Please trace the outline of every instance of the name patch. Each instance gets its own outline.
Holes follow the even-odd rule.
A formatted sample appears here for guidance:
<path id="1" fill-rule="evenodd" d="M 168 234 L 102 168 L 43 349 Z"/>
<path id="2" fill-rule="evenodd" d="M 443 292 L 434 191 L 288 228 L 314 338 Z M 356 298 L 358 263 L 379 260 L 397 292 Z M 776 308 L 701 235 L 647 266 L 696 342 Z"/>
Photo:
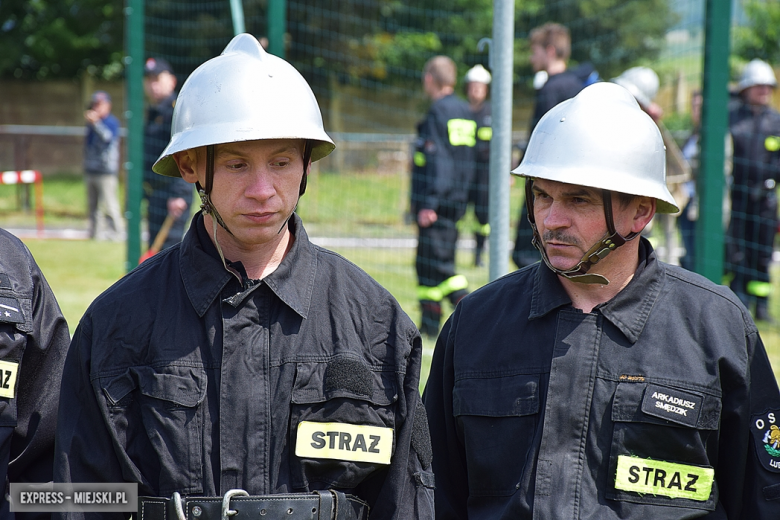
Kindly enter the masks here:
<path id="1" fill-rule="evenodd" d="M 5 361 L 0 361 L 0 397 L 9 398 L 15 398 L 15 391 L 18 369 L 18 363 Z"/>
<path id="2" fill-rule="evenodd" d="M 643 399 L 641 408 L 644 413 L 657 417 L 692 427 L 696 427 L 704 398 L 698 395 L 670 388 L 653 385 L 648 385 Z"/>
<path id="3" fill-rule="evenodd" d="M 298 425 L 296 437 L 296 448 L 295 453 L 298 457 L 311 458 L 320 458 L 380 464 L 390 464 L 392 451 L 393 435 L 393 428 L 349 424 L 345 423 L 324 423 L 304 421 Z"/>
<path id="4" fill-rule="evenodd" d="M 707 501 L 710 497 L 714 476 L 714 469 L 709 467 L 701 467 L 622 455 L 619 456 L 615 481 L 615 489 L 639 493 L 666 496 L 672 498 L 682 498 L 698 501 Z"/>

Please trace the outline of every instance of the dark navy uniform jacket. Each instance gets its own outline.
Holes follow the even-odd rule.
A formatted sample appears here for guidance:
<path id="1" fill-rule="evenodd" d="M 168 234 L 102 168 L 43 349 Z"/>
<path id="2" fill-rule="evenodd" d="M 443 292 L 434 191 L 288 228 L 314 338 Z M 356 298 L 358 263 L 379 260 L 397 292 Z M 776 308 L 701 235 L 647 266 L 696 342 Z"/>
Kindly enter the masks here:
<path id="1" fill-rule="evenodd" d="M 412 178 L 412 213 L 416 216 L 421 209 L 433 209 L 440 218 L 456 221 L 462 217 L 466 210 L 470 185 L 474 174 L 474 168 L 477 124 L 474 119 L 468 103 L 451 93 L 433 102 L 425 118 L 418 126 L 418 138 L 415 144 L 416 155 Z"/>
<path id="2" fill-rule="evenodd" d="M 733 181 L 735 186 L 750 188 L 756 188 L 759 195 L 770 192 L 780 180 L 780 113 L 771 107 L 763 107 L 756 113 L 750 105 L 740 101 L 730 112 L 730 128 L 733 144 Z M 757 196 L 750 199 L 739 200 L 734 196 L 735 201 L 744 211 L 749 210 L 759 197 Z M 774 181 L 769 189 L 764 187 L 767 180 Z"/>
<path id="3" fill-rule="evenodd" d="M 215 496 L 237 487 L 255 495 L 301 492 L 333 488 L 358 496 L 371 506 L 371 519 L 433 518 L 433 497 L 429 434 L 418 388 L 422 349 L 418 330 L 391 295 L 357 267 L 336 254 L 311 244 L 297 215 L 289 223 L 295 242 L 277 270 L 259 282 L 240 282 L 224 268 L 198 214 L 183 242 L 152 257 L 96 299 L 84 315 L 74 336 L 64 375 L 54 479 L 66 482 L 139 482 L 139 495 L 170 497 L 174 494 Z"/>
<path id="4" fill-rule="evenodd" d="M 429 417 L 434 453 L 437 519 L 676 519 L 704 517 L 715 519 L 780 519 L 780 393 L 760 337 L 747 311 L 730 291 L 688 271 L 659 262 L 649 243 L 642 237 L 640 265 L 631 281 L 617 296 L 586 314 L 573 307 L 556 274 L 539 262 L 486 285 L 463 299 L 439 336 L 424 397 Z"/>
<path id="5" fill-rule="evenodd" d="M 70 340 L 68 327 L 52 291 L 28 249 L 20 240 L 4 230 L 0 230 L 0 477 L 5 491 L 0 496 L 0 519 L 13 519 L 6 496 L 9 482 L 35 483 L 51 481 L 54 452 L 54 440 L 61 373 Z M 16 518 L 31 518 L 36 514 L 17 514 Z"/>

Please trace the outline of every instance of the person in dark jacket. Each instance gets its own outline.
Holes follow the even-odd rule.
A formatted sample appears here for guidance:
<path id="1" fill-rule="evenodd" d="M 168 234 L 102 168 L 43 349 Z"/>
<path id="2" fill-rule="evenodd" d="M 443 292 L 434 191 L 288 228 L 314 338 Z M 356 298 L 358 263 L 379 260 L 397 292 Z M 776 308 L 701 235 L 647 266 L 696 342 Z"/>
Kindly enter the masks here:
<path id="1" fill-rule="evenodd" d="M 415 264 L 418 281 L 418 297 L 421 307 L 420 331 L 425 335 L 435 337 L 439 330 L 442 311 L 442 303 L 446 297 L 454 307 L 468 292 L 468 282 L 465 276 L 455 272 L 456 248 L 458 236 L 457 224 L 467 209 L 469 190 L 474 173 L 474 152 L 477 124 L 473 118 L 469 105 L 454 94 L 457 77 L 457 66 L 448 56 L 436 56 L 427 61 L 423 71 L 423 89 L 432 103 L 424 120 L 419 124 L 412 175 L 411 209 L 418 226 L 418 244 Z"/>
<path id="2" fill-rule="evenodd" d="M 776 189 L 780 176 L 780 113 L 771 107 L 772 92 L 776 85 L 775 73 L 768 64 L 760 60 L 753 60 L 744 68 L 739 85 L 739 98 L 731 111 L 729 124 L 733 143 L 733 183 L 731 187 L 731 217 L 727 241 L 726 274 L 730 281 L 730 286 L 754 314 L 756 320 L 767 321 L 772 320 L 769 310 L 769 297 L 771 293 L 771 283 L 769 270 L 778 223 L 778 207 Z"/>
<path id="3" fill-rule="evenodd" d="M 780 519 L 780 392 L 756 325 L 735 294 L 695 273 L 660 261 L 641 232 L 655 214 L 679 211 L 665 181 L 665 152 L 660 130 L 625 88 L 611 83 L 596 83 L 551 110 L 539 122 L 520 165 L 512 173 L 525 177 L 534 239 L 544 260 L 509 274 L 471 293 L 461 302 L 440 333 L 424 395 L 434 451 L 436 519 L 503 520 L 583 518 L 605 520 L 714 518 L 718 519 Z"/>
<path id="4" fill-rule="evenodd" d="M 0 497 L 0 519 L 29 518 L 49 518 L 49 514 L 9 512 L 9 483 L 51 483 L 54 454 L 54 440 L 62 370 L 70 340 L 68 326 L 54 295 L 44 276 L 27 247 L 18 238 L 0 228 L 0 474 L 4 491 Z"/>
<path id="5" fill-rule="evenodd" d="M 422 354 L 420 333 L 392 295 L 360 269 L 340 256 L 312 244 L 295 209 L 305 190 L 310 163 L 328 155 L 335 147 L 324 129 L 316 98 L 303 77 L 288 62 L 267 53 L 252 35 L 237 34 L 221 54 L 198 67 L 181 87 L 173 118 L 174 135 L 152 168 L 157 174 L 182 177 L 197 187 L 203 205 L 182 242 L 155 255 L 97 298 L 85 313 L 74 335 L 63 378 L 55 463 L 56 482 L 136 482 L 140 493 L 138 520 L 176 518 L 178 509 L 191 518 L 268 518 L 365 520 L 433 518 L 433 480 L 427 420 L 418 389 Z M 100 518 L 122 518 L 105 512 Z"/>
<path id="6" fill-rule="evenodd" d="M 492 137 L 492 118 L 491 103 L 487 98 L 492 77 L 489 72 L 481 65 L 476 65 L 469 70 L 464 78 L 466 93 L 473 117 L 477 124 L 476 135 L 475 158 L 474 164 L 475 169 L 469 193 L 469 202 L 473 205 L 474 215 L 476 219 L 474 234 L 476 244 L 475 249 L 475 267 L 483 266 L 482 256 L 484 251 L 485 243 L 490 231 L 489 218 L 489 176 L 490 144 Z"/>
<path id="7" fill-rule="evenodd" d="M 544 114 L 559 103 L 576 95 L 582 88 L 584 84 L 578 74 L 567 69 L 567 63 L 571 53 L 571 40 L 569 31 L 565 26 L 554 23 L 547 23 L 532 30 L 530 34 L 531 64 L 534 71 L 546 73 L 546 81 L 536 90 L 534 110 L 530 122 L 528 135 L 529 137 Z M 531 243 L 532 233 L 528 223 L 526 209 L 523 205 L 518 219 L 512 258 L 517 267 L 523 267 L 539 260 L 539 255 Z"/>
<path id="8" fill-rule="evenodd" d="M 193 199 L 193 186 L 180 178 L 166 177 L 154 174 L 152 166 L 166 146 L 170 138 L 173 112 L 176 101 L 176 77 L 170 64 L 162 58 L 147 58 L 144 67 L 144 88 L 149 105 L 147 111 L 144 133 L 144 196 L 147 200 L 148 243 L 151 248 L 160 233 L 167 218 L 173 220 L 166 228 L 167 233 L 159 248 L 165 249 L 181 241 L 190 215 L 189 209 Z"/>

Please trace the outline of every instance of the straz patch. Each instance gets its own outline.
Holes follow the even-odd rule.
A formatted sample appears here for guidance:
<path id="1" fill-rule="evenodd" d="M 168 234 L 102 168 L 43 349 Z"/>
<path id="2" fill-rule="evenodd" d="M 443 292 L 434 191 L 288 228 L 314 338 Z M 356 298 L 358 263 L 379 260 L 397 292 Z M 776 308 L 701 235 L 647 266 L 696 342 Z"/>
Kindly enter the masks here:
<path id="1" fill-rule="evenodd" d="M 393 429 L 391 428 L 343 423 L 324 423 L 304 421 L 298 424 L 295 453 L 298 457 L 307 458 L 321 458 L 380 464 L 390 464 L 393 441 Z"/>
<path id="2" fill-rule="evenodd" d="M 9 398 L 14 398 L 19 364 L 15 362 L 4 361 L 0 361 L 0 397 Z"/>
<path id="3" fill-rule="evenodd" d="M 657 386 L 652 384 L 647 386 L 641 407 L 643 413 L 692 427 L 696 427 L 704 398 L 698 395 L 671 388 Z"/>
<path id="4" fill-rule="evenodd" d="M 18 301 L 14 298 L 4 297 L 0 297 L 0 322 L 13 323 L 24 323 L 24 316 L 21 310 L 21 307 Z"/>
<path id="5" fill-rule="evenodd" d="M 666 496 L 672 498 L 682 498 L 698 501 L 707 501 L 710 496 L 714 478 L 714 469 L 709 467 L 701 467 L 621 455 L 618 459 L 617 470 L 615 480 L 615 488 L 625 491 L 647 494 Z"/>
<path id="6" fill-rule="evenodd" d="M 774 472 L 780 472 L 780 427 L 777 420 L 780 419 L 780 411 L 770 411 L 770 412 L 752 417 L 751 428 L 754 438 L 758 458 L 764 467 L 768 470 Z"/>

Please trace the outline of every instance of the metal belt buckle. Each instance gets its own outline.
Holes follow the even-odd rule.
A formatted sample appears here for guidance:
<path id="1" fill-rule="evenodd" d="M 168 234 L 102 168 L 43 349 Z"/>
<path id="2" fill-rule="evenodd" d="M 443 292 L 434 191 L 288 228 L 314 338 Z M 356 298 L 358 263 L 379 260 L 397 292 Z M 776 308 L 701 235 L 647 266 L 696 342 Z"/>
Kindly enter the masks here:
<path id="1" fill-rule="evenodd" d="M 235 496 L 249 496 L 249 493 L 247 491 L 240 489 L 231 489 L 225 493 L 222 504 L 222 520 L 227 520 L 228 517 L 236 515 L 238 513 L 234 510 L 230 509 L 230 500 Z"/>
<path id="2" fill-rule="evenodd" d="M 240 496 L 250 496 L 247 491 L 240 489 L 231 489 L 225 493 L 222 503 L 222 509 L 221 520 L 228 520 L 228 518 L 237 514 L 235 510 L 230 509 L 230 502 L 233 497 Z M 178 520 L 186 520 L 181 496 L 178 492 L 174 492 L 172 498 L 175 505 Z"/>

